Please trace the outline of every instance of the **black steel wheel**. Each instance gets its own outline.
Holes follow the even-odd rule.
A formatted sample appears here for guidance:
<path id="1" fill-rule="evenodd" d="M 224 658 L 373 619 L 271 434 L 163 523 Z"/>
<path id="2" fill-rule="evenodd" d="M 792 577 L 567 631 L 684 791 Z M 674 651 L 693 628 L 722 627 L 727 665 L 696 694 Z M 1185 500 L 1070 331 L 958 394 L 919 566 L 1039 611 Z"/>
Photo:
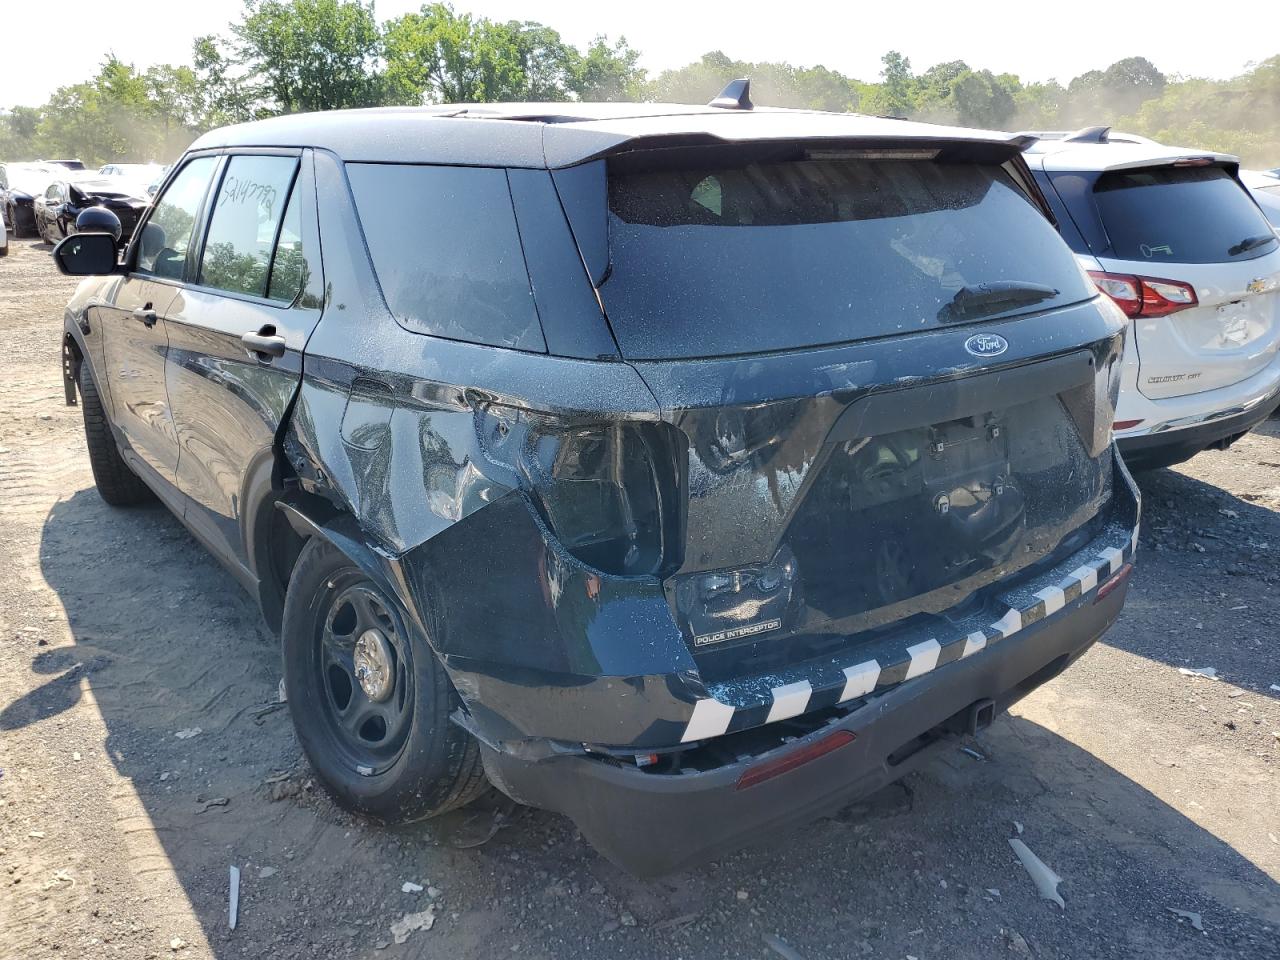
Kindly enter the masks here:
<path id="1" fill-rule="evenodd" d="M 415 695 L 411 650 L 376 590 L 357 571 L 349 571 L 342 579 L 351 582 L 340 590 L 336 580 L 325 586 L 330 597 L 319 643 L 314 646 L 314 681 L 324 690 L 327 720 L 333 742 L 347 764 L 362 772 L 381 773 L 393 765 L 403 748 L 411 727 Z"/>
<path id="2" fill-rule="evenodd" d="M 476 742 L 448 718 L 458 704 L 457 695 L 426 640 L 410 632 L 400 606 L 343 553 L 317 537 L 304 547 L 293 570 L 286 595 L 282 634 L 285 678 L 289 706 L 300 742 L 319 778 L 339 803 L 353 810 L 393 823 L 431 817 L 465 804 L 487 788 Z"/>

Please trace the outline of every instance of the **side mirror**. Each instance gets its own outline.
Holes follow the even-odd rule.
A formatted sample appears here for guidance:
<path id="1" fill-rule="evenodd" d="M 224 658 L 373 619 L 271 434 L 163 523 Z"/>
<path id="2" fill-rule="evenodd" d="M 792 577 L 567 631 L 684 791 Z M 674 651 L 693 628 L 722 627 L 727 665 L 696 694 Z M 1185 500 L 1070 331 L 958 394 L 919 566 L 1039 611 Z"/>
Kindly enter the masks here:
<path id="1" fill-rule="evenodd" d="M 109 209 L 101 206 L 93 206 L 83 210 L 76 218 L 76 230 L 81 233 L 104 233 L 109 234 L 118 242 L 122 232 L 122 225 L 117 215 Z"/>
<path id="2" fill-rule="evenodd" d="M 52 254 L 60 273 L 73 276 L 107 275 L 117 271 L 117 242 L 110 234 L 100 233 L 72 234 L 58 243 Z"/>

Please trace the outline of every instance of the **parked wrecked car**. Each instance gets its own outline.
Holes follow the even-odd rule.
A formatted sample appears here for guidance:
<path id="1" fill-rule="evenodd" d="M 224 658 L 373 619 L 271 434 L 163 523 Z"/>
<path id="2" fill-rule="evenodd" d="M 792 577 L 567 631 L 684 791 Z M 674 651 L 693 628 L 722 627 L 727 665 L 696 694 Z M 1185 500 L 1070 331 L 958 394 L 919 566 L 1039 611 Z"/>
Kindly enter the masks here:
<path id="1" fill-rule="evenodd" d="M 7 215 L 4 206 L 0 203 L 0 257 L 7 256 L 9 251 L 8 240 L 9 227 Z"/>
<path id="2" fill-rule="evenodd" d="M 1035 177 L 1055 210 L 1063 235 L 1097 286 L 1123 309 L 1132 325 L 1115 427 L 1118 444 L 1127 463 L 1136 470 L 1180 463 L 1206 448 L 1224 449 L 1268 417 L 1280 402 L 1280 239 L 1238 178 L 1238 158 L 1191 148 L 1112 142 L 1102 126 L 1056 143 L 1036 144 L 1027 157 Z"/>
<path id="3" fill-rule="evenodd" d="M 11 163 L 0 164 L 0 204 L 4 209 L 7 220 L 16 238 L 35 236 L 37 231 L 34 212 L 34 198 L 44 192 L 47 187 L 58 175 L 52 168 L 32 163 Z"/>
<path id="4" fill-rule="evenodd" d="M 76 232 L 76 219 L 85 210 L 96 207 L 103 207 L 112 211 L 120 221 L 123 241 L 128 242 L 141 214 L 149 202 L 141 189 L 132 189 L 128 183 L 114 177 L 96 177 L 91 179 L 60 179 L 52 181 L 35 200 L 33 206 L 37 234 L 47 242 L 54 243 Z"/>
<path id="5" fill-rule="evenodd" d="M 515 800 L 567 814 L 603 853 L 639 874 L 666 872 L 818 816 L 917 768 L 948 733 L 974 730 L 1077 659 L 1120 614 L 1136 540 L 1138 495 L 1110 441 L 1126 318 L 1088 282 L 1049 220 L 1014 136 L 847 115 L 753 109 L 740 85 L 709 106 L 559 103 L 350 111 L 274 118 L 205 134 L 179 163 L 120 262 L 109 235 L 74 235 L 55 251 L 64 272 L 91 275 L 67 307 L 64 355 L 68 402 L 81 401 L 95 482 L 109 504 L 162 499 L 259 600 L 267 621 L 281 631 L 288 702 L 302 745 L 322 782 L 344 806 L 388 821 L 414 820 L 457 807 L 491 783 Z"/>

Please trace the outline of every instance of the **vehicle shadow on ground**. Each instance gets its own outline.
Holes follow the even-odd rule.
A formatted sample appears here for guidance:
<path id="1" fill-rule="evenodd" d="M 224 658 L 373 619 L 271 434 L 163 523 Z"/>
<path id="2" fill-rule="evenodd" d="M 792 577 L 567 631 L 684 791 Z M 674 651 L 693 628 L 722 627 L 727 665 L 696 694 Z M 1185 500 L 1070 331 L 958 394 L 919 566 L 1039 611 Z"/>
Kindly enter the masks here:
<path id="1" fill-rule="evenodd" d="M 159 507 L 111 511 L 91 489 L 56 504 L 43 526 L 40 569 L 64 607 L 76 645 L 39 652 L 31 668 L 51 679 L 0 712 L 0 729 L 43 724 L 75 703 L 87 683 L 108 730 L 106 754 L 138 795 L 216 957 L 475 957 L 535 957 L 772 956 L 762 937 L 779 936 L 804 958 L 914 955 L 977 958 L 1029 949 L 1037 956 L 1074 956 L 1102 942 L 1131 957 L 1204 957 L 1205 940 L 1168 910 L 1199 912 L 1215 949 L 1261 956 L 1270 940 L 1261 925 L 1280 923 L 1280 886 L 1238 852 L 1087 752 L 1028 719 L 1005 717 L 975 742 L 983 762 L 946 745 L 927 769 L 830 819 L 695 870 L 653 882 L 633 879 L 596 855 L 563 817 L 522 809 L 503 822 L 485 808 L 410 827 L 381 828 L 341 812 L 313 785 L 284 710 L 275 707 L 280 654 L 250 600 L 170 515 Z M 1023 840 L 1061 876 L 1066 910 L 1040 899 L 1009 846 L 1019 821 Z M 428 895 L 401 892 L 405 880 L 441 888 L 436 926 L 396 946 L 387 929 L 406 912 L 423 909 Z M 227 930 L 228 865 L 243 869 L 239 927 Z M 461 850 L 460 844 L 493 833 L 483 845 Z"/>
<path id="2" fill-rule="evenodd" d="M 1103 641 L 1110 646 L 1173 666 L 1194 669 L 1212 666 L 1223 679 L 1263 696 L 1278 697 L 1271 685 L 1279 682 L 1275 625 L 1280 618 L 1280 590 L 1277 586 L 1280 554 L 1280 512 L 1173 469 L 1163 469 L 1137 475 L 1143 494 L 1143 512 L 1136 569 L 1123 616 Z M 1213 634 L 1212 662 L 1206 661 L 1206 630 Z"/>

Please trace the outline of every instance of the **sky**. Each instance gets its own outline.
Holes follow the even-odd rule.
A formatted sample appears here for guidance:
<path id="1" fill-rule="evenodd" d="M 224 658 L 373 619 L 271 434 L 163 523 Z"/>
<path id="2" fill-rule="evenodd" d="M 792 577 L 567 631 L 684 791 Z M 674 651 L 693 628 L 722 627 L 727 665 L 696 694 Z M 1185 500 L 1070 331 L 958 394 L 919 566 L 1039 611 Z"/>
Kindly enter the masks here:
<path id="1" fill-rule="evenodd" d="M 1144 55 L 1166 74 L 1227 78 L 1244 71 L 1247 65 L 1280 53 L 1280 13 L 1274 0 L 1245 0 L 1221 8 L 1223 16 L 1207 14 L 1203 3 L 1081 5 L 978 0 L 913 0 L 909 3 L 796 0 L 758 4 L 743 0 L 628 0 L 453 0 L 455 9 L 502 20 L 535 20 L 557 29 L 566 40 L 581 48 L 598 34 L 625 38 L 642 53 L 641 65 L 652 73 L 686 64 L 717 48 L 735 59 L 785 61 L 799 66 L 822 65 L 868 82 L 878 79 L 881 54 L 893 48 L 907 55 L 917 73 L 938 62 L 962 59 L 975 68 L 1014 73 L 1026 80 L 1069 79 L 1128 56 Z M 0 60 L 0 106 L 43 104 L 56 87 L 88 79 L 108 51 L 142 69 L 157 63 L 187 63 L 195 36 L 224 32 L 243 10 L 243 0 L 114 0 L 58 0 L 52 22 L 47 7 L 27 0 L 5 0 L 0 32 L 7 37 Z M 377 17 L 386 20 L 418 8 L 422 0 L 376 0 Z M 58 23 L 56 40 L 47 33 Z"/>

